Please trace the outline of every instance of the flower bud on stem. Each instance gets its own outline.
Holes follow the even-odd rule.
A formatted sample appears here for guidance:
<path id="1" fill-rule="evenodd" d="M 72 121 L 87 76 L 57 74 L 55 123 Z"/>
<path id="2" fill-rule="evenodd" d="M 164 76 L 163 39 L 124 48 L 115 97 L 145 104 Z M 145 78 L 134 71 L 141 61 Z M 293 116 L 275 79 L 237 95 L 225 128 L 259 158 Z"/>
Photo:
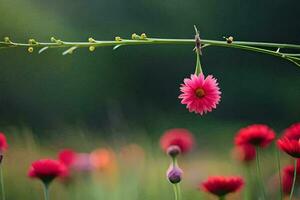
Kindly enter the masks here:
<path id="1" fill-rule="evenodd" d="M 175 156 L 173 157 L 172 158 L 172 163 L 170 165 L 168 170 L 167 171 L 167 178 L 169 181 L 169 182 L 173 184 L 174 193 L 175 197 L 175 200 L 180 200 L 181 198 L 180 186 L 179 184 L 182 178 L 183 171 L 178 166 L 176 156 Z"/>

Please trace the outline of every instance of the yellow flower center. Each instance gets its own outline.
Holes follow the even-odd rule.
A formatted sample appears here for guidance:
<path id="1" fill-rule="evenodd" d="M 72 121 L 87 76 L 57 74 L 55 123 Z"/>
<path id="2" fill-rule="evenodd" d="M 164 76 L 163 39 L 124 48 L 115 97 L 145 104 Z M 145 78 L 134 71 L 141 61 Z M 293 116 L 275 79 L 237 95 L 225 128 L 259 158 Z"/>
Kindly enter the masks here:
<path id="1" fill-rule="evenodd" d="M 197 88 L 199 89 L 196 89 L 195 93 L 198 98 L 201 98 L 205 96 L 205 93 L 203 89 L 201 88 Z"/>

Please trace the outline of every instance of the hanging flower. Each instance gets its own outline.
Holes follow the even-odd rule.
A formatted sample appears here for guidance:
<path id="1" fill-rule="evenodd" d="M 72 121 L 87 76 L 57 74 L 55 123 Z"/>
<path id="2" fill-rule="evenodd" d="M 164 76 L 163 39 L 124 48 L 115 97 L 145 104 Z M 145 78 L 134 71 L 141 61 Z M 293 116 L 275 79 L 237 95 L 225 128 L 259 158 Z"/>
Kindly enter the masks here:
<path id="1" fill-rule="evenodd" d="M 42 160 L 38 160 L 32 163 L 28 173 L 28 176 L 32 178 L 37 178 L 43 181 L 44 184 L 48 184 L 58 177 L 62 177 L 67 176 L 68 172 L 68 171 L 65 165 L 59 161 L 50 159 L 40 159 Z"/>
<path id="2" fill-rule="evenodd" d="M 186 129 L 178 128 L 174 128 L 176 129 L 171 129 L 166 131 L 162 136 L 160 139 L 160 145 L 162 149 L 163 150 L 170 155 L 173 151 L 174 149 L 179 148 L 181 153 L 186 153 L 190 151 L 193 147 L 195 142 L 194 143 L 194 138 L 191 132 Z"/>
<path id="3" fill-rule="evenodd" d="M 288 137 L 283 137 L 279 139 L 278 138 L 277 144 L 280 149 L 291 156 L 295 158 L 300 158 L 300 141 L 295 140 L 287 138 Z"/>
<path id="4" fill-rule="evenodd" d="M 6 141 L 6 136 L 4 135 L 5 134 L 0 132 L 0 152 L 3 152 L 7 150 L 8 148 L 7 139 Z"/>
<path id="5" fill-rule="evenodd" d="M 220 88 L 218 86 L 217 80 L 211 75 L 210 75 L 205 78 L 203 74 L 202 73 L 198 75 L 198 76 L 194 74 L 191 75 L 191 78 L 185 78 L 184 80 L 184 84 L 181 84 L 181 85 L 180 89 L 182 93 L 180 94 L 179 98 L 182 99 L 181 102 L 182 104 L 186 104 L 187 109 L 191 112 L 194 112 L 198 114 L 202 115 L 215 109 L 218 103 L 220 102 L 221 96 Z"/>
<path id="6" fill-rule="evenodd" d="M 235 138 L 235 144 L 238 145 L 247 145 L 258 146 L 263 148 L 268 146 L 275 138 L 275 132 L 270 128 L 266 125 L 260 124 L 255 124 L 244 128 L 240 129 L 237 134 Z"/>
<path id="7" fill-rule="evenodd" d="M 222 197 L 230 193 L 233 193 L 237 191 L 243 187 L 244 183 L 244 182 L 243 178 L 236 176 L 229 177 L 219 176 L 214 176 L 210 177 L 200 185 L 200 189 L 201 189 L 206 192 L 208 192 L 215 195 L 219 197 Z"/>
<path id="8" fill-rule="evenodd" d="M 300 122 L 298 123 L 292 124 L 291 126 L 286 129 L 285 130 L 283 134 L 283 136 L 289 138 L 289 139 L 293 139 L 298 141 L 300 138 Z"/>

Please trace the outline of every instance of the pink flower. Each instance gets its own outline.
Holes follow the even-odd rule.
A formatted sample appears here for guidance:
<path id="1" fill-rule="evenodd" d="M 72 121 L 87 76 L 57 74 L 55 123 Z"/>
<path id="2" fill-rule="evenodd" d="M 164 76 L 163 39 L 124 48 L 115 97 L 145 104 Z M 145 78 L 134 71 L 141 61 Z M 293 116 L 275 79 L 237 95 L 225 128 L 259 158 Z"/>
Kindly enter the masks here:
<path id="1" fill-rule="evenodd" d="M 282 171 L 282 186 L 283 192 L 287 195 L 289 195 L 291 191 L 293 181 L 294 173 L 294 165 L 287 165 L 289 166 L 284 167 Z M 300 161 L 298 158 L 297 160 L 297 164 L 296 171 L 298 177 L 300 173 Z M 298 182 L 299 184 L 299 180 L 295 180 Z"/>
<path id="2" fill-rule="evenodd" d="M 290 139 L 286 137 L 283 137 L 277 140 L 277 146 L 283 151 L 291 156 L 295 158 L 300 158 L 300 142 L 292 139 Z"/>
<path id="3" fill-rule="evenodd" d="M 203 74 L 197 75 L 192 74 L 190 79 L 185 77 L 183 85 L 182 83 L 180 89 L 182 93 L 179 97 L 181 100 L 182 98 L 181 102 L 182 104 L 186 104 L 187 109 L 191 112 L 194 112 L 198 114 L 202 115 L 215 109 L 221 98 L 220 93 L 221 95 L 220 89 L 218 86 L 217 80 L 211 75 L 210 75 L 205 78 Z"/>
<path id="4" fill-rule="evenodd" d="M 28 174 L 29 177 L 33 178 L 37 178 L 41 180 L 46 184 L 49 184 L 54 179 L 57 177 L 62 177 L 67 176 L 68 172 L 68 171 L 65 165 L 59 161 L 50 159 L 42 159 L 36 161 L 31 164 Z"/>
<path id="5" fill-rule="evenodd" d="M 238 145 L 251 145 L 255 147 L 258 146 L 262 148 L 264 148 L 268 146 L 275 138 L 275 133 L 271 128 L 266 125 L 260 124 L 254 124 L 241 129 L 240 129 L 235 137 L 235 144 Z"/>
<path id="6" fill-rule="evenodd" d="M 161 136 L 160 141 L 160 145 L 163 150 L 169 154 L 170 152 L 169 153 L 170 148 L 178 147 L 181 153 L 186 153 L 190 151 L 193 147 L 195 143 L 195 140 L 191 132 L 186 129 L 180 128 L 176 128 L 174 129 L 170 129 L 168 130 Z"/>
<path id="7" fill-rule="evenodd" d="M 297 142 L 300 138 L 300 122 L 293 124 L 284 131 L 283 136 L 293 140 L 297 140 Z"/>
<path id="8" fill-rule="evenodd" d="M 58 160 L 62 162 L 67 167 L 71 167 L 74 162 L 76 158 L 76 152 L 71 149 L 64 149 L 60 151 L 58 155 Z"/>
<path id="9" fill-rule="evenodd" d="M 83 172 L 88 172 L 92 170 L 93 168 L 92 164 L 91 163 L 90 154 L 86 153 L 77 153 L 76 158 L 72 166 L 73 166 L 73 167 L 76 171 Z"/>
<path id="10" fill-rule="evenodd" d="M 4 134 L 0 132 L 0 152 L 5 152 L 3 151 L 7 150 L 8 146 L 5 135 Z"/>

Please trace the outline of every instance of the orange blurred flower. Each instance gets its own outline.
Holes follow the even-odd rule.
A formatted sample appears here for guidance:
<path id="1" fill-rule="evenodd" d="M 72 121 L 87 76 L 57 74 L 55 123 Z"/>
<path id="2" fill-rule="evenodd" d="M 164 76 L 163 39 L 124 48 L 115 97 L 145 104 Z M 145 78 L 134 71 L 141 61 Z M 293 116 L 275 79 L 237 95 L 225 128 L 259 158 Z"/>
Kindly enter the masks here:
<path id="1" fill-rule="evenodd" d="M 116 161 L 115 157 L 115 153 L 112 150 L 104 148 L 100 148 L 95 150 L 90 154 L 90 159 L 92 166 L 96 169 L 103 170 L 111 168 L 115 166 Z"/>

